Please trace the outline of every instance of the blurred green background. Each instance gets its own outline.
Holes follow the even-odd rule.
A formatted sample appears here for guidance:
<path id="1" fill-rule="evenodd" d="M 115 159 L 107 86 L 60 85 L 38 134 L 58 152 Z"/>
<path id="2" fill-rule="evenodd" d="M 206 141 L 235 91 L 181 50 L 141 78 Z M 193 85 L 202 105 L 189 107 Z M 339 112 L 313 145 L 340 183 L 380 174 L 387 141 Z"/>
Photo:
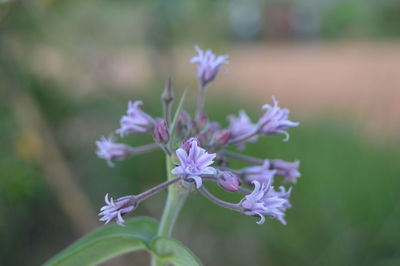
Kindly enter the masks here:
<path id="1" fill-rule="evenodd" d="M 189 199 L 177 223 L 174 236 L 192 249 L 206 265 L 400 265 L 400 212 L 398 192 L 400 187 L 400 144 L 398 135 L 400 122 L 400 2 L 393 0 L 337 0 L 271 1 L 207 0 L 197 1 L 169 0 L 25 1 L 1 0 L 0 5 L 0 197 L 0 265 L 39 265 L 83 234 L 101 225 L 96 216 L 106 193 L 117 196 L 140 192 L 164 180 L 164 161 L 161 152 L 156 152 L 122 162 L 111 168 L 95 156 L 95 141 L 118 127 L 118 120 L 125 111 L 128 100 L 143 99 L 146 112 L 155 115 L 161 114 L 160 95 L 166 78 L 172 75 L 177 95 L 187 86 L 192 100 L 196 94 L 195 67 L 188 64 L 195 44 L 231 55 L 230 71 L 221 74 L 210 89 L 207 105 L 208 115 L 226 125 L 226 115 L 245 108 L 254 120 L 262 113 L 258 106 L 271 101 L 271 95 L 277 96 L 283 107 L 291 108 L 293 121 L 301 121 L 301 127 L 290 130 L 292 140 L 285 144 L 280 137 L 270 137 L 248 146 L 246 152 L 264 158 L 300 159 L 302 176 L 292 194 L 293 208 L 287 212 L 287 227 L 272 220 L 261 226 L 256 225 L 254 218 L 220 209 L 195 192 Z M 160 219 L 165 194 L 161 194 L 142 204 L 133 215 L 147 215 Z M 144 253 L 134 253 L 112 261 L 106 265 L 146 265 L 149 257 Z M 134 146 L 152 141 L 150 137 L 135 136 L 126 140 Z M 227 199 L 238 199 L 228 194 L 220 195 Z M 185 105 L 192 111 L 190 102 Z"/>

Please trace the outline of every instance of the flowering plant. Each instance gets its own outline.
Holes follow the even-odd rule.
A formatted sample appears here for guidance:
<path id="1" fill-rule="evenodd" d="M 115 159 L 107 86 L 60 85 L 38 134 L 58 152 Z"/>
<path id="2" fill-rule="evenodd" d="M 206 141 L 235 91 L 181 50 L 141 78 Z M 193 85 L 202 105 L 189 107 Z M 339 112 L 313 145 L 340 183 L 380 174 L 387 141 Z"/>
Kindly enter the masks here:
<path id="1" fill-rule="evenodd" d="M 217 76 L 222 67 L 228 63 L 228 55 L 217 56 L 210 50 L 203 51 L 196 46 L 197 55 L 190 62 L 197 64 L 197 75 L 199 86 L 199 92 L 196 110 L 193 117 L 182 108 L 185 99 L 186 91 L 184 92 L 172 118 L 172 110 L 174 99 L 171 81 L 167 81 L 162 97 L 164 115 L 160 118 L 155 118 L 143 111 L 141 101 L 129 102 L 127 112 L 120 120 L 120 128 L 115 131 L 122 138 L 127 135 L 136 134 L 152 134 L 155 143 L 138 147 L 134 147 L 118 142 L 115 136 L 103 137 L 97 142 L 97 155 L 106 161 L 109 166 L 113 166 L 115 162 L 127 159 L 132 156 L 155 150 L 161 150 L 166 154 L 167 177 L 166 181 L 138 195 L 127 195 L 114 199 L 106 193 L 105 204 L 100 210 L 100 220 L 107 224 L 113 221 L 118 225 L 107 225 L 84 237 L 76 243 L 48 262 L 48 265 L 72 265 L 79 260 L 79 265 L 99 263 L 119 254 L 138 249 L 147 249 L 152 255 L 152 265 L 201 265 L 199 261 L 188 249 L 178 242 L 170 238 L 176 219 L 186 199 L 190 193 L 197 190 L 209 200 L 222 207 L 248 215 L 260 217 L 256 224 L 263 224 L 267 217 L 286 225 L 285 212 L 291 205 L 289 200 L 292 189 L 281 186 L 275 189 L 275 183 L 279 181 L 276 176 L 282 176 L 282 183 L 296 183 L 299 176 L 299 161 L 289 162 L 278 159 L 259 159 L 226 149 L 232 146 L 240 151 L 244 150 L 246 143 L 258 141 L 260 137 L 281 134 L 285 135 L 284 141 L 289 141 L 289 135 L 286 130 L 300 124 L 289 120 L 289 110 L 280 108 L 276 99 L 272 97 L 273 105 L 263 105 L 265 112 L 254 124 L 243 109 L 238 116 L 228 115 L 229 126 L 223 129 L 218 122 L 211 121 L 204 111 L 206 88 Z M 134 211 L 142 201 L 165 189 L 169 189 L 164 210 L 159 224 L 147 218 L 136 218 L 124 221 L 125 215 Z M 226 202 L 209 192 L 205 186 L 205 182 L 216 182 L 223 190 L 242 194 L 243 198 L 237 203 Z M 241 160 L 251 165 L 242 169 L 230 169 L 230 159 Z"/>

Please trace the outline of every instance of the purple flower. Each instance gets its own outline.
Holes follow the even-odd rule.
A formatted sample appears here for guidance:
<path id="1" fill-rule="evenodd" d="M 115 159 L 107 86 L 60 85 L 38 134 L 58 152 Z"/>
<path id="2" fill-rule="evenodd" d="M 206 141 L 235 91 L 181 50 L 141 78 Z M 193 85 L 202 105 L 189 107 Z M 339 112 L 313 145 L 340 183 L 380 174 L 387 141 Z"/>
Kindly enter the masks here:
<path id="1" fill-rule="evenodd" d="M 201 175 L 214 174 L 216 170 L 212 167 L 208 167 L 213 163 L 213 159 L 216 157 L 216 153 L 210 154 L 204 149 L 198 146 L 198 140 L 195 138 L 191 138 L 189 144 L 187 141 L 183 146 L 183 148 L 179 148 L 176 153 L 180 161 L 180 165 L 173 169 L 172 173 L 183 177 L 186 179 L 191 179 L 195 181 L 197 189 L 201 187 L 202 183 Z"/>
<path id="2" fill-rule="evenodd" d="M 210 82 L 214 80 L 223 64 L 228 64 L 228 56 L 226 55 L 216 56 L 209 48 L 205 51 L 201 50 L 197 45 L 195 48 L 199 55 L 193 57 L 190 62 L 193 63 L 197 63 L 197 76 L 200 82 L 202 87 L 206 86 Z"/>
<path id="3" fill-rule="evenodd" d="M 284 182 L 296 183 L 298 178 L 302 175 L 300 173 L 298 170 L 300 163 L 298 160 L 293 162 L 288 162 L 283 160 L 277 159 L 273 160 L 271 160 L 271 164 L 272 168 L 276 170 L 276 174 L 284 177 Z"/>
<path id="4" fill-rule="evenodd" d="M 278 101 L 273 97 L 272 97 L 274 104 L 273 106 L 266 104 L 262 108 L 266 110 L 266 113 L 262 116 L 258 122 L 258 126 L 260 127 L 261 134 L 267 135 L 284 134 L 285 136 L 284 142 L 289 140 L 289 134 L 285 130 L 289 128 L 298 126 L 300 124 L 297 122 L 293 122 L 288 119 L 289 113 L 289 109 L 281 109 L 278 105 Z"/>
<path id="5" fill-rule="evenodd" d="M 231 172 L 227 171 L 223 171 L 219 176 L 218 180 L 218 184 L 224 189 L 229 191 L 234 192 L 238 191 L 239 187 L 240 187 L 241 183 L 240 179 L 234 174 Z"/>
<path id="6" fill-rule="evenodd" d="M 233 115 L 228 116 L 228 120 L 230 124 L 229 129 L 231 130 L 233 139 L 236 139 L 251 135 L 252 134 L 256 131 L 257 131 L 257 125 L 252 123 L 250 119 L 244 110 L 240 110 L 239 114 L 237 117 Z M 246 140 L 246 142 L 256 142 L 258 138 L 258 136 L 256 135 Z M 240 144 L 239 148 L 243 148 L 244 143 L 240 143 Z"/>
<path id="7" fill-rule="evenodd" d="M 109 194 L 106 194 L 105 199 L 106 205 L 101 208 L 100 211 L 99 216 L 103 216 L 98 220 L 103 221 L 107 224 L 111 221 L 115 219 L 118 225 L 123 225 L 124 219 L 121 217 L 125 214 L 132 211 L 136 208 L 137 204 L 137 199 L 133 196 L 127 196 L 119 198 L 115 201 L 111 198 L 109 200 L 108 195 Z"/>
<path id="8" fill-rule="evenodd" d="M 99 141 L 96 141 L 97 148 L 96 154 L 101 158 L 106 160 L 109 166 L 113 166 L 113 161 L 120 161 L 125 159 L 129 157 L 132 153 L 132 149 L 133 148 L 128 145 L 114 142 L 114 138 L 111 136 L 107 138 L 106 137 L 102 137 Z"/>
<path id="9" fill-rule="evenodd" d="M 131 102 L 131 100 L 128 104 L 127 115 L 123 116 L 120 121 L 120 128 L 115 131 L 122 136 L 129 134 L 140 133 L 146 133 L 150 131 L 153 127 L 155 122 L 153 118 L 149 115 L 141 110 L 140 107 L 142 105 L 142 101 Z"/>
<path id="10" fill-rule="evenodd" d="M 241 174 L 244 175 L 245 180 L 252 184 L 253 180 L 263 184 L 266 184 L 273 181 L 273 178 L 276 173 L 276 170 L 271 170 L 270 168 L 271 166 L 269 161 L 265 160 L 263 164 L 264 165 L 259 165 L 245 168 L 241 170 Z"/>
<path id="11" fill-rule="evenodd" d="M 253 181 L 254 187 L 254 191 L 250 194 L 245 196 L 242 200 L 240 204 L 245 209 L 244 214 L 251 216 L 258 216 L 262 219 L 256 223 L 258 224 L 262 224 L 266 221 L 264 215 L 268 215 L 272 219 L 278 219 L 283 225 L 287 225 L 285 219 L 284 221 L 285 211 L 292 206 L 289 201 L 291 190 L 290 188 L 287 192 L 283 187 L 280 187 L 280 191 L 275 191 L 273 186 L 270 186 L 272 182 L 260 184 L 258 181 Z"/>

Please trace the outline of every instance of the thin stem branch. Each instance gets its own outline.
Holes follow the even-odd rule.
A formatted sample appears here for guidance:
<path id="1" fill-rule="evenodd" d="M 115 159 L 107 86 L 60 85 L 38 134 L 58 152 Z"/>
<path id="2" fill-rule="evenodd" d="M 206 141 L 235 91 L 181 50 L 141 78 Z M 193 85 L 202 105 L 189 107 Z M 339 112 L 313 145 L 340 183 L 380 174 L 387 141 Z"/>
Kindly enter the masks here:
<path id="1" fill-rule="evenodd" d="M 228 157 L 242 161 L 253 164 L 260 165 L 264 164 L 264 160 L 250 156 L 237 153 L 229 151 L 223 151 L 222 154 Z"/>
<path id="2" fill-rule="evenodd" d="M 251 191 L 245 188 L 241 187 L 239 187 L 238 191 L 241 193 L 246 195 L 251 194 Z"/>
<path id="3" fill-rule="evenodd" d="M 195 118 L 199 118 L 202 115 L 205 103 L 205 93 L 206 87 L 199 83 L 198 90 L 199 91 L 197 104 Z"/>
<path id="4" fill-rule="evenodd" d="M 259 130 L 257 129 L 247 135 L 245 135 L 241 137 L 234 139 L 233 139 L 227 143 L 229 144 L 227 145 L 233 145 L 238 144 L 247 140 L 255 136 L 259 133 Z"/>
<path id="5" fill-rule="evenodd" d="M 158 234 L 160 236 L 170 236 L 174 225 L 178 215 L 183 205 L 188 194 L 188 191 L 178 184 L 175 184 L 168 187 L 168 193 L 165 207 L 162 216 L 159 227 Z M 168 180 L 174 180 L 175 176 L 171 172 L 173 165 L 169 156 L 167 156 L 167 170 Z"/>
<path id="6" fill-rule="evenodd" d="M 149 144 L 141 146 L 135 147 L 131 147 L 130 154 L 132 156 L 149 152 L 160 148 L 160 146 L 158 144 L 154 143 L 153 144 Z"/>
<path id="7" fill-rule="evenodd" d="M 136 196 L 136 198 L 138 201 L 142 201 L 166 188 L 170 185 L 175 183 L 182 179 L 180 178 L 182 177 L 176 177 L 176 178 L 169 180 L 154 187 Z"/>
<path id="8" fill-rule="evenodd" d="M 265 125 L 271 121 L 268 120 L 266 121 L 260 125 L 258 125 L 256 129 L 252 132 L 247 135 L 240 137 L 236 139 L 231 140 L 228 144 L 229 145 L 231 145 L 238 144 L 247 140 L 259 134 L 261 134 L 260 133 Z"/>
<path id="9" fill-rule="evenodd" d="M 163 109 L 164 117 L 167 128 L 169 128 L 169 127 L 171 120 L 171 114 L 172 106 L 174 99 L 174 97 L 172 87 L 172 83 L 171 78 L 168 78 L 168 79 L 165 86 L 164 91 L 162 95 Z"/>
<path id="10" fill-rule="evenodd" d="M 241 211 L 242 209 L 238 204 L 230 203 L 222 200 L 212 195 L 203 185 L 199 190 L 206 198 L 222 207 L 233 210 L 237 211 Z"/>

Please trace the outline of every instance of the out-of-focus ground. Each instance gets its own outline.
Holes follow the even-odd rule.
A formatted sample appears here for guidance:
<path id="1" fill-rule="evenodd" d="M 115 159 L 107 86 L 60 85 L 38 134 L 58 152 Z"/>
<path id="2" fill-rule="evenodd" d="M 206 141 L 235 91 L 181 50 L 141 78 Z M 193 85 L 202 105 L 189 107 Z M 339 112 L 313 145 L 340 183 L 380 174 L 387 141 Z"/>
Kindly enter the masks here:
<path id="1" fill-rule="evenodd" d="M 290 106 L 292 111 L 307 117 L 321 116 L 321 114 L 332 113 L 348 116 L 360 126 L 365 127 L 369 133 L 390 135 L 395 134 L 400 128 L 400 62 L 400 43 L 396 41 L 342 41 L 338 42 L 277 43 L 242 45 L 236 45 L 228 49 L 231 60 L 225 75 L 220 76 L 214 86 L 225 88 L 216 90 L 209 89 L 209 94 L 222 96 L 227 93 L 261 104 L 272 102 L 266 95 L 275 95 L 283 106 Z M 56 51 L 40 47 L 34 54 L 37 59 L 35 68 L 44 76 L 60 80 L 74 77 L 76 90 L 82 92 L 96 90 L 95 82 L 112 84 L 117 90 L 140 90 L 141 86 L 149 82 L 153 68 L 148 62 L 149 52 L 145 49 L 137 50 L 133 49 L 101 55 L 98 62 L 93 62 L 90 55 L 83 66 L 73 65 L 79 62 L 71 61 Z M 185 48 L 183 52 L 179 50 L 173 51 L 178 57 L 174 64 L 179 79 L 194 86 L 192 77 L 193 67 L 188 67 L 187 61 L 194 52 Z"/>

